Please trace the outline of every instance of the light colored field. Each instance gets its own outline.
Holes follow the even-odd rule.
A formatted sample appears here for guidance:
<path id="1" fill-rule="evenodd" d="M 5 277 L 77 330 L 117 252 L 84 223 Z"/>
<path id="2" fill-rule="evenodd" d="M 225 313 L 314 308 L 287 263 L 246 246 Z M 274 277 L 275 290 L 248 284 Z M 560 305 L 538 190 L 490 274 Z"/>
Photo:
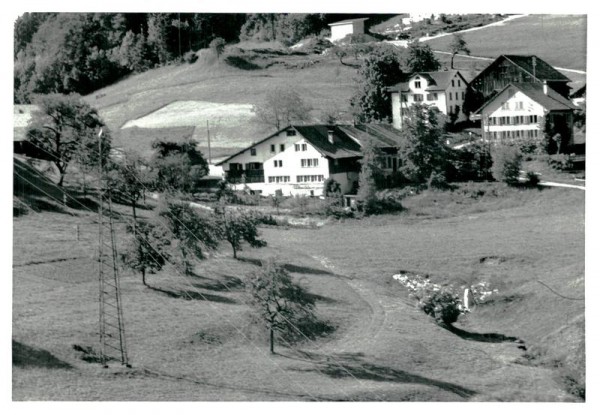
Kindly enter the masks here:
<path id="1" fill-rule="evenodd" d="M 171 127 L 194 126 L 204 127 L 207 120 L 213 123 L 222 126 L 237 126 L 247 124 L 254 116 L 251 104 L 227 104 L 202 101 L 175 101 L 158 110 L 140 118 L 131 120 L 124 124 L 122 128 L 136 127 L 147 128 L 160 128 Z"/>

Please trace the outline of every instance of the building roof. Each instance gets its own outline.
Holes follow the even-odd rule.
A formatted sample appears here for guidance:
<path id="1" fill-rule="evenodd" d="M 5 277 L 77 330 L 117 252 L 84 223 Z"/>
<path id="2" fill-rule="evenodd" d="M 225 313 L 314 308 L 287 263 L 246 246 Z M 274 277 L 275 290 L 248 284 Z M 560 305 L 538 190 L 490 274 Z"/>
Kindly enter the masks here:
<path id="1" fill-rule="evenodd" d="M 342 25 L 345 24 L 352 23 L 356 21 L 364 21 L 368 19 L 369 18 L 357 18 L 353 19 L 349 19 L 341 21 L 328 24 L 330 26 Z"/>
<path id="2" fill-rule="evenodd" d="M 501 55 L 475 77 L 471 82 L 473 82 L 497 66 L 499 62 L 505 60 L 511 63 L 520 69 L 526 72 L 531 76 L 533 76 L 533 63 L 535 58 L 535 78 L 541 81 L 558 81 L 567 82 L 571 81 L 570 79 L 543 60 L 534 55 Z"/>
<path id="3" fill-rule="evenodd" d="M 581 98 L 585 97 L 586 93 L 586 85 L 584 84 L 583 86 L 571 94 L 570 98 Z"/>
<path id="4" fill-rule="evenodd" d="M 386 89 L 391 92 L 409 92 L 410 90 L 408 84 L 409 80 L 418 75 L 426 78 L 428 82 L 428 87 L 424 90 L 429 91 L 433 91 L 446 90 L 449 86 L 454 76 L 458 74 L 466 85 L 469 83 L 467 81 L 460 71 L 456 70 L 451 70 L 447 71 L 423 72 L 417 72 L 410 75 L 407 81 L 402 82 Z"/>
<path id="5" fill-rule="evenodd" d="M 566 81 L 570 81 L 570 79 L 550 65 L 541 59 L 534 55 L 501 55 L 505 58 L 529 73 L 533 75 L 533 62 L 535 58 L 535 77 L 541 80 Z"/>
<path id="6" fill-rule="evenodd" d="M 361 146 L 347 134 L 338 126 L 320 125 L 304 125 L 302 126 L 292 126 L 311 144 L 322 154 L 335 159 L 351 157 L 357 157 L 361 156 Z M 328 137 L 329 131 L 333 131 L 333 144 L 329 142 Z"/>
<path id="7" fill-rule="evenodd" d="M 559 94 L 551 88 L 547 86 L 547 94 L 544 93 L 544 88 L 543 84 L 537 83 L 510 83 L 490 99 L 480 108 L 476 112 L 476 114 L 480 114 L 482 110 L 502 95 L 504 91 L 509 90 L 511 87 L 519 90 L 549 111 L 566 111 L 578 108 L 573 103 Z"/>
<path id="8" fill-rule="evenodd" d="M 400 132 L 396 130 L 390 125 L 379 124 L 367 125 L 333 125 L 319 124 L 317 125 L 291 125 L 278 131 L 262 140 L 247 147 L 216 164 L 221 165 L 247 150 L 259 144 L 264 142 L 290 128 L 294 129 L 323 155 L 334 159 L 357 157 L 362 157 L 361 147 L 365 144 L 366 140 L 371 139 L 377 147 L 383 148 L 396 146 L 400 137 Z M 329 131 L 332 131 L 333 137 L 333 144 L 329 140 Z"/>

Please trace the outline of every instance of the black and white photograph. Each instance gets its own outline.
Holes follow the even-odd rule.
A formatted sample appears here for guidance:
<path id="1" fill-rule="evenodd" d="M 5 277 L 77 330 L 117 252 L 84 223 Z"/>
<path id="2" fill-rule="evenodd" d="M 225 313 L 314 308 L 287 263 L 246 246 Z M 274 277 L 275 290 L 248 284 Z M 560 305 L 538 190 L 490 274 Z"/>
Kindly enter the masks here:
<path id="1" fill-rule="evenodd" d="M 390 3 L 381 6 L 308 3 L 306 7 L 280 2 L 240 5 L 162 4 L 161 8 L 114 4 L 101 10 L 36 3 L 20 5 L 7 20 L 13 72 L 12 93 L 12 162 L 5 159 L 6 177 L 12 177 L 12 215 L 5 216 L 6 236 L 6 344 L 11 346 L 5 394 L 12 404 L 38 402 L 389 402 L 385 410 L 403 411 L 405 402 L 470 404 L 507 402 L 568 403 L 561 411 L 588 410 L 586 366 L 590 369 L 590 287 L 586 287 L 599 268 L 589 262 L 590 207 L 586 205 L 586 98 L 588 55 L 588 13 L 565 9 L 519 13 L 518 3 L 458 7 L 448 4 Z"/>

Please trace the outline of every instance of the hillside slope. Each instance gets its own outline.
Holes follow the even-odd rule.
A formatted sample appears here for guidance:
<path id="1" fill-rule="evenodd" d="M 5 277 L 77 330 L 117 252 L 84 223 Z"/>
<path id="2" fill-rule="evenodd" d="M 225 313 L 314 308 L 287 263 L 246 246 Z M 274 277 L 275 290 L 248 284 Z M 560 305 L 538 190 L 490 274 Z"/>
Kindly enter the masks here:
<path id="1" fill-rule="evenodd" d="M 200 58 L 196 63 L 164 67 L 133 76 L 86 97 L 87 102 L 99 109 L 101 115 L 115 135 L 117 145 L 140 149 L 140 140 L 129 141 L 120 139 L 132 134 L 121 127 L 134 125 L 142 130 L 133 135 L 144 136 L 146 142 L 169 135 L 169 131 L 154 131 L 158 128 L 188 127 L 193 129 L 193 138 L 206 145 L 206 121 L 210 122 L 212 145 L 216 147 L 239 147 L 261 139 L 273 129 L 256 121 L 250 106 L 262 101 L 267 91 L 278 86 L 292 86 L 313 109 L 312 116 L 316 121 L 324 110 L 346 111 L 353 92 L 356 68 L 342 65 L 334 58 L 317 55 L 308 55 L 291 59 L 286 56 L 271 59 L 271 65 L 266 69 L 245 70 L 235 68 L 222 61 L 216 62 L 204 58 Z M 168 113 L 169 117 L 153 113 L 161 109 Z M 151 119 L 156 115 L 164 120 Z"/>
<path id="2" fill-rule="evenodd" d="M 494 58 L 502 54 L 533 54 L 545 60 L 553 66 L 586 71 L 586 45 L 587 17 L 583 15 L 530 15 L 510 21 L 502 25 L 490 27 L 480 30 L 468 32 L 461 34 L 467 43 L 472 55 Z M 425 41 L 433 50 L 449 51 L 452 35 Z"/>

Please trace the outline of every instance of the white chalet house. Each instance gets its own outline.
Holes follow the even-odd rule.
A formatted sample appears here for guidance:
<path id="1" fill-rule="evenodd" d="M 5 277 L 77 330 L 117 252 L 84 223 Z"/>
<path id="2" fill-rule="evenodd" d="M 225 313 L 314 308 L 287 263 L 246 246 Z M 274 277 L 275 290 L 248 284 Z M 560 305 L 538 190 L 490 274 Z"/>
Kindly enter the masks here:
<path id="1" fill-rule="evenodd" d="M 482 119 L 482 137 L 495 143 L 512 142 L 523 139 L 538 141 L 542 139 L 547 117 L 556 132 L 560 133 L 562 137 L 561 150 L 573 143 L 573 110 L 577 108 L 570 100 L 562 96 L 545 83 L 511 83 L 507 85 L 481 107 L 476 113 L 476 117 Z"/>
<path id="2" fill-rule="evenodd" d="M 237 190 L 248 190 L 264 195 L 272 195 L 279 191 L 285 196 L 303 195 L 310 196 L 322 196 L 324 183 L 329 177 L 340 183 L 342 193 L 346 194 L 356 189 L 360 167 L 361 149 L 369 138 L 384 154 L 385 171 L 391 173 L 398 169 L 397 146 L 400 133 L 388 125 L 290 125 L 240 151 L 217 164 L 223 167 L 226 180 Z"/>
<path id="3" fill-rule="evenodd" d="M 425 72 L 414 73 L 407 80 L 387 89 L 391 94 L 393 126 L 397 129 L 401 129 L 404 118 L 413 104 L 424 104 L 436 107 L 445 115 L 456 116 L 456 121 L 463 121 L 468 119 L 462 110 L 468 83 L 460 72 L 456 70 L 449 71 Z"/>
<path id="4" fill-rule="evenodd" d="M 348 35 L 357 34 L 364 34 L 365 31 L 364 26 L 364 22 L 369 18 L 359 18 L 355 19 L 351 19 L 337 22 L 329 24 L 331 30 L 331 34 L 330 41 L 334 42 L 344 38 Z"/>

